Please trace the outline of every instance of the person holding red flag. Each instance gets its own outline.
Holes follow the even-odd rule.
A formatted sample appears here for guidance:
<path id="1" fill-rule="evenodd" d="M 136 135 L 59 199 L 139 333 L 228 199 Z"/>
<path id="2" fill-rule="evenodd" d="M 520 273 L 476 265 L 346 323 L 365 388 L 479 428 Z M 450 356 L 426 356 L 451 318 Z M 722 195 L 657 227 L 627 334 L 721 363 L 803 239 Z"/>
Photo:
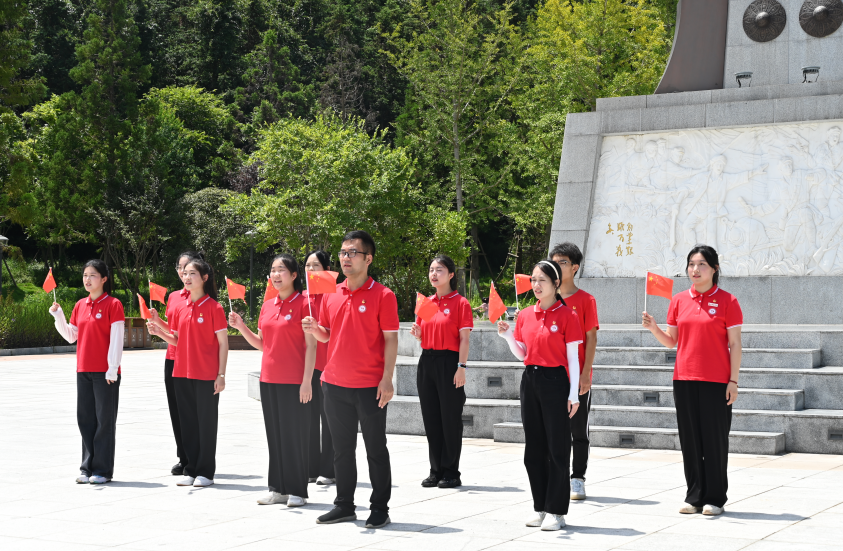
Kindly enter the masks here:
<path id="1" fill-rule="evenodd" d="M 312 383 L 313 395 L 313 404 L 311 408 L 311 419 L 309 443 L 309 482 L 314 482 L 318 485 L 330 485 L 335 483 L 334 456 L 334 450 L 325 407 L 324 395 L 322 390 L 321 377 L 326 365 L 328 347 L 327 343 L 317 342 L 317 349 L 315 366 Z M 329 254 L 322 250 L 314 250 L 307 254 L 304 262 L 305 276 L 309 278 L 311 274 L 315 274 L 329 271 L 331 267 Z M 324 295 L 323 293 L 311 293 L 306 290 L 305 295 L 310 302 L 313 314 L 317 321 Z M 334 279 L 333 292 L 336 292 L 336 284 Z"/>
<path id="2" fill-rule="evenodd" d="M 308 313 L 307 301 L 302 295 L 303 288 L 297 261 L 289 253 L 274 256 L 270 271 L 270 279 L 278 294 L 274 300 L 264 302 L 259 315 L 257 335 L 249 329 L 239 314 L 230 311 L 228 318 L 230 325 L 239 331 L 251 345 L 262 352 L 260 384 L 260 393 L 269 450 L 269 468 L 268 477 L 269 495 L 257 501 L 262 505 L 285 503 L 289 507 L 304 506 L 308 497 L 308 458 L 312 402 L 312 380 L 317 351 L 317 343 L 313 335 L 303 333 L 302 320 Z"/>
<path id="3" fill-rule="evenodd" d="M 582 500 L 586 498 L 585 485 L 585 477 L 590 453 L 589 420 L 591 401 L 592 370 L 597 344 L 597 332 L 599 328 L 596 300 L 592 295 L 578 288 L 574 279 L 582 263 L 583 256 L 578 246 L 567 241 L 554 247 L 550 253 L 550 258 L 559 266 L 562 280 L 560 294 L 568 307 L 572 309 L 577 316 L 585 341 L 579 345 L 578 357 L 580 362 L 579 395 L 580 406 L 571 420 L 572 450 L 571 499 Z"/>
<path id="4" fill-rule="evenodd" d="M 513 354 L 525 364 L 520 391 L 521 413 L 525 439 L 524 461 L 530 483 L 536 517 L 528 521 L 526 525 L 548 531 L 560 530 L 564 525 L 570 502 L 571 418 L 577 413 L 579 402 L 579 345 L 584 341 L 579 321 L 573 310 L 567 307 L 559 292 L 562 280 L 560 267 L 553 261 L 541 260 L 532 270 L 533 291 L 538 301 L 535 306 L 521 311 L 517 318 L 514 331 L 506 321 L 498 321 L 498 334 L 506 340 Z"/>
<path id="5" fill-rule="evenodd" d="M 113 475 L 116 440 L 116 420 L 118 408 L 125 320 L 123 304 L 110 295 L 112 288 L 111 275 L 104 261 L 97 259 L 86 262 L 82 276 L 83 284 L 89 296 L 78 301 L 74 307 L 68 324 L 58 303 L 54 302 L 49 311 L 53 317 L 56 329 L 69 343 L 77 342 L 77 422 L 82 438 L 82 462 L 77 483 L 103 484 L 111 481 Z"/>
<path id="6" fill-rule="evenodd" d="M 212 267 L 202 259 L 192 258 L 185 266 L 181 279 L 189 295 L 186 301 L 175 309 L 169 319 L 170 333 L 153 320 L 146 324 L 150 334 L 159 336 L 176 349 L 173 377 L 184 452 L 187 461 L 183 469 L 184 476 L 176 485 L 183 486 L 205 487 L 213 484 L 216 467 L 215 454 L 217 445 L 219 394 L 224 390 L 228 351 L 227 325 L 224 310 L 217 300 L 217 291 Z"/>
<path id="7" fill-rule="evenodd" d="M 462 414 L 465 401 L 466 364 L 469 350 L 469 337 L 474 325 L 470 303 L 456 291 L 457 285 L 455 261 L 445 255 L 439 255 L 430 263 L 428 279 L 437 292 L 428 299 L 435 306 L 429 319 L 418 316 L 410 332 L 423 346 L 417 369 L 417 384 L 422 416 L 429 447 L 430 473 L 420 484 L 424 487 L 454 488 L 461 485 L 459 466 L 463 431 Z"/>
<path id="8" fill-rule="evenodd" d="M 324 295 L 320 309 L 318 322 L 311 315 L 302 320 L 304 331 L 329 344 L 327 362 L 322 378 L 326 412 L 335 450 L 334 458 L 337 492 L 334 509 L 316 519 L 320 525 L 356 520 L 354 494 L 357 483 L 356 451 L 359 423 L 366 448 L 372 492 L 370 499 L 370 515 L 365 524 L 365 528 L 380 528 L 390 523 L 388 504 L 391 494 L 391 469 L 386 437 L 387 406 L 394 394 L 392 381 L 397 355 L 399 323 L 396 297 L 391 290 L 373 280 L 367 272 L 377 250 L 371 236 L 363 231 L 353 231 L 345 234 L 339 256 L 342 270 L 347 279 L 335 288 L 338 292 Z"/>
<path id="9" fill-rule="evenodd" d="M 169 413 L 174 436 L 176 443 L 178 461 L 171 469 L 171 475 L 184 476 L 184 467 L 187 463 L 187 456 L 184 448 L 173 374 L 176 356 L 176 347 L 168 343 L 164 366 L 164 381 Z M 169 321 L 173 319 L 175 310 L 187 304 L 191 292 L 183 286 L 181 290 L 172 292 L 167 296 L 165 314 L 168 321 L 161 319 L 156 309 L 150 308 L 151 321 L 164 331 L 170 332 Z M 195 258 L 201 259 L 201 254 L 191 251 L 185 251 L 180 254 L 175 265 L 177 276 L 181 282 L 186 265 Z M 161 288 L 165 294 L 167 289 L 150 282 L 150 303 L 155 299 L 161 299 Z M 153 289 L 155 289 L 155 298 L 153 298 Z"/>
<path id="10" fill-rule="evenodd" d="M 742 348 L 741 337 L 742 311 L 737 298 L 718 287 L 720 268 L 717 252 L 708 245 L 697 245 L 688 253 L 686 270 L 693 287 L 672 296 L 667 315 L 667 331 L 661 329 L 645 310 L 642 315 L 642 324 L 667 348 L 677 348 L 673 380 L 673 391 L 687 487 L 685 502 L 678 511 L 684 514 L 700 513 L 713 516 L 722 514 L 727 499 L 728 479 L 727 475 L 729 440 L 733 404 L 737 398 Z"/>

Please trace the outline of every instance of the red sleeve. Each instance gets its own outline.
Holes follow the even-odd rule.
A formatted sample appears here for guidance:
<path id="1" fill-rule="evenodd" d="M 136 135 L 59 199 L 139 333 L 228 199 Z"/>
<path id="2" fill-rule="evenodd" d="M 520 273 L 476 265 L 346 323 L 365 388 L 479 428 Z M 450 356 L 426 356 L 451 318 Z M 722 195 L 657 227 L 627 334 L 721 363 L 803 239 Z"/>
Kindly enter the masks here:
<path id="1" fill-rule="evenodd" d="M 516 320 L 513 336 L 515 341 L 518 342 L 524 343 L 521 332 L 522 321 L 523 317 L 519 314 Z"/>
<path id="2" fill-rule="evenodd" d="M 743 324 L 742 310 L 736 297 L 732 296 L 732 297 L 727 307 L 726 318 L 726 325 L 727 329 L 740 326 Z"/>
<path id="3" fill-rule="evenodd" d="M 565 332 L 564 336 L 566 344 L 584 341 L 583 333 L 577 315 L 572 309 L 565 319 Z"/>
<path id="4" fill-rule="evenodd" d="M 677 295 L 672 298 L 668 308 L 667 321 L 667 325 L 673 327 L 677 327 L 678 304 Z"/>
<path id="5" fill-rule="evenodd" d="M 216 306 L 212 308 L 213 326 L 215 333 L 222 331 L 227 330 L 228 326 L 224 309 L 219 303 L 216 303 Z"/>
<path id="6" fill-rule="evenodd" d="M 474 326 L 473 321 L 473 313 L 470 304 L 463 296 L 460 305 L 459 331 L 468 328 L 473 329 Z"/>
<path id="7" fill-rule="evenodd" d="M 166 304 L 165 309 L 165 315 L 168 320 L 171 316 L 171 305 L 172 307 L 174 293 L 178 293 L 178 291 L 173 291 L 175 292 L 172 292 L 168 295 Z M 150 304 L 151 306 L 151 302 L 150 300 Z"/>
<path id="8" fill-rule="evenodd" d="M 399 330 L 399 320 L 398 315 L 397 300 L 393 292 L 388 289 L 384 289 L 384 293 L 379 302 L 379 313 L 378 317 L 381 331 L 393 332 Z"/>
<path id="9" fill-rule="evenodd" d="M 172 313 L 172 317 L 168 317 L 168 324 L 170 332 L 174 333 L 178 332 L 179 314 L 180 309 L 175 309 Z"/>
<path id="10" fill-rule="evenodd" d="M 330 298 L 324 295 L 319 310 L 317 323 L 326 329 L 330 329 L 330 315 L 328 305 Z"/>
<path id="11" fill-rule="evenodd" d="M 115 298 L 112 302 L 109 311 L 109 319 L 111 324 L 118 322 L 125 321 L 124 306 L 123 308 L 122 302 Z"/>
<path id="12" fill-rule="evenodd" d="M 592 329 L 599 329 L 599 325 L 595 298 L 591 296 L 584 306 L 583 319 L 584 325 L 583 330 L 585 334 Z"/>
<path id="13" fill-rule="evenodd" d="M 69 324 L 78 327 L 77 320 L 78 315 L 77 313 L 79 305 L 78 301 L 74 306 L 71 315 Z"/>
<path id="14" fill-rule="evenodd" d="M 258 331 L 261 331 L 262 320 L 264 316 L 265 308 L 268 301 L 264 302 L 260 309 L 258 323 L 257 327 Z"/>

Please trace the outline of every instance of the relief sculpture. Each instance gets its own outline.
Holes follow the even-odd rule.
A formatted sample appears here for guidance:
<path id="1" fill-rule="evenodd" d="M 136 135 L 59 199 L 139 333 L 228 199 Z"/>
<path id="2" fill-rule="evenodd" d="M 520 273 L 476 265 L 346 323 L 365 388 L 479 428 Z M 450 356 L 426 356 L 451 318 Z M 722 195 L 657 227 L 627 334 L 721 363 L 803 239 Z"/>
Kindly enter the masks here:
<path id="1" fill-rule="evenodd" d="M 584 277 L 642 277 L 648 270 L 672 277 L 683 273 L 686 252 L 696 243 L 710 244 L 719 251 L 724 275 L 843 275 L 843 147 L 839 123 L 815 123 L 753 128 L 692 130 L 628 136 L 607 136 L 603 141 L 584 271 Z M 635 228 L 635 244 L 620 243 L 617 228 Z"/>

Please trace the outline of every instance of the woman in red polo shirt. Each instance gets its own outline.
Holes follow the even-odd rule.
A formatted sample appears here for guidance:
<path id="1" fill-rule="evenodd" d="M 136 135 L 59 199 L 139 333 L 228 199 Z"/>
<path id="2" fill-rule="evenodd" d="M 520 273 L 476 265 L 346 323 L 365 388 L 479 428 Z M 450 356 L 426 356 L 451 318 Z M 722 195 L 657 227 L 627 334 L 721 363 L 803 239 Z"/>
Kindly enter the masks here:
<path id="1" fill-rule="evenodd" d="M 462 413 L 465 402 L 466 361 L 468 357 L 470 332 L 473 328 L 473 314 L 469 302 L 457 292 L 456 267 L 452 259 L 444 254 L 433 259 L 429 269 L 429 280 L 437 292 L 429 298 L 439 305 L 439 310 L 429 322 L 417 318 L 411 329 L 411 334 L 422 343 L 422 354 L 419 360 L 417 372 L 417 382 L 421 411 L 427 439 L 429 444 L 430 475 L 420 483 L 424 487 L 452 488 L 461 486 L 459 466 L 463 430 Z"/>
<path id="2" fill-rule="evenodd" d="M 570 497 L 571 418 L 575 415 L 579 405 L 579 344 L 583 342 L 583 334 L 576 313 L 566 306 L 559 292 L 561 281 L 560 267 L 554 262 L 542 260 L 533 268 L 531 282 L 538 304 L 524 309 L 518 315 L 514 332 L 506 321 L 498 321 L 498 334 L 506 339 L 513 354 L 525 364 L 520 391 L 521 414 L 525 438 L 524 461 L 531 487 L 536 515 L 526 525 L 548 531 L 559 530 L 566 525 L 564 517 L 568 512 Z"/>
<path id="3" fill-rule="evenodd" d="M 314 482 L 318 485 L 329 485 L 335 483 L 334 460 L 334 450 L 324 405 L 324 396 L 322 391 L 321 376 L 327 362 L 328 343 L 317 342 L 316 361 L 311 385 L 313 393 L 313 404 L 311 408 L 311 425 L 309 441 L 309 482 Z M 304 266 L 306 273 L 330 270 L 330 259 L 328 253 L 322 250 L 317 250 L 306 254 Z M 318 294 L 309 297 L 306 290 L 303 295 L 310 300 L 313 315 L 318 321 L 319 313 L 324 295 Z"/>
<path id="4" fill-rule="evenodd" d="M 50 309 L 57 331 L 70 343 L 77 342 L 77 420 L 83 443 L 81 473 L 75 482 L 99 484 L 111 481 L 113 473 L 116 436 L 116 420 L 118 409 L 125 317 L 122 303 L 110 295 L 112 284 L 108 267 L 102 260 L 96 259 L 85 263 L 82 277 L 84 286 L 90 296 L 77 302 L 71 314 L 70 323 L 66 322 L 60 305 L 54 302 Z"/>
<path id="5" fill-rule="evenodd" d="M 225 378 L 228 350 L 227 327 L 224 310 L 216 300 L 217 292 L 212 267 L 202 259 L 194 258 L 187 263 L 182 275 L 183 284 L 190 294 L 186 302 L 179 308 L 175 309 L 169 323 L 172 335 L 151 321 L 147 325 L 150 334 L 160 335 L 167 343 L 176 346 L 176 357 L 173 375 L 184 449 L 188 462 L 184 467 L 184 477 L 176 485 L 202 487 L 213 485 L 216 466 L 215 459 L 218 423 L 219 394 L 225 389 Z"/>
<path id="6" fill-rule="evenodd" d="M 229 323 L 241 333 L 252 346 L 263 351 L 261 365 L 260 392 L 270 456 L 268 479 L 270 494 L 257 502 L 262 505 L 286 502 L 288 508 L 306 505 L 308 478 L 308 458 L 311 416 L 312 380 L 317 351 L 316 340 L 312 335 L 304 333 L 301 321 L 309 312 L 307 299 L 302 296 L 302 285 L 296 260 L 286 253 L 275 257 L 271 265 L 270 279 L 278 294 L 276 298 L 263 304 L 258 321 L 258 335 L 252 332 L 237 313 L 229 313 Z"/>
<path id="7" fill-rule="evenodd" d="M 720 271 L 718 254 L 711 246 L 697 245 L 688 253 L 686 269 L 693 287 L 675 295 L 668 306 L 667 331 L 660 329 L 650 314 L 643 312 L 642 325 L 650 330 L 659 342 L 668 348 L 677 348 L 673 382 L 674 397 L 687 486 L 686 503 L 680 509 L 680 513 L 691 514 L 720 515 L 727 500 L 727 468 L 732 406 L 737 397 L 742 348 L 741 339 L 742 311 L 737 299 L 717 286 Z"/>

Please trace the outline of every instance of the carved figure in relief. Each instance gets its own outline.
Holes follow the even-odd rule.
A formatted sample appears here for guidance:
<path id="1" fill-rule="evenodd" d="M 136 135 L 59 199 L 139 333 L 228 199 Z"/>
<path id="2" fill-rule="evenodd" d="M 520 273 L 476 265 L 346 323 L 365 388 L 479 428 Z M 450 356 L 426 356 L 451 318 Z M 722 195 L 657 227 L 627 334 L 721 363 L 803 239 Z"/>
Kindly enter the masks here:
<path id="1" fill-rule="evenodd" d="M 813 188 L 821 183 L 825 178 L 825 172 L 820 170 L 794 170 L 792 159 L 786 157 L 779 162 L 779 170 L 785 182 L 785 199 L 784 203 L 786 210 L 785 216 L 780 223 L 780 227 L 784 232 L 784 247 L 786 252 L 793 253 L 799 245 L 804 245 L 805 253 L 811 254 L 817 250 L 817 227 L 823 220 L 822 213 L 811 204 L 811 193 Z"/>

